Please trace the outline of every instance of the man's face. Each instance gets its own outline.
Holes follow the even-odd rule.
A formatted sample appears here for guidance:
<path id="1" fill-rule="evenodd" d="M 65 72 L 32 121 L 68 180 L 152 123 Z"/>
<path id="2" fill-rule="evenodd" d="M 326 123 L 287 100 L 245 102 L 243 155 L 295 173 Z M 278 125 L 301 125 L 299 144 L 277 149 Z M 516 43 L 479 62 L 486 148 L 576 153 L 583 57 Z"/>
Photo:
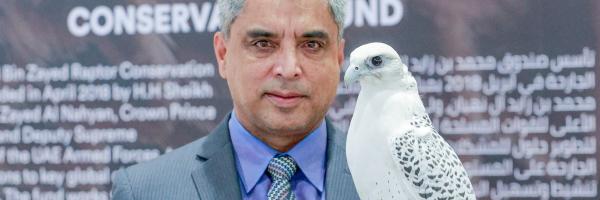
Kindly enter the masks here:
<path id="1" fill-rule="evenodd" d="M 220 75 L 227 80 L 233 100 L 234 108 L 244 127 L 254 134 L 275 134 L 279 136 L 296 136 L 308 133 L 319 125 L 335 96 L 343 57 L 344 40 L 338 39 L 338 29 L 331 15 L 327 1 L 323 0 L 248 0 L 240 14 L 231 25 L 229 38 L 225 39 L 223 33 L 216 33 L 214 42 Z"/>

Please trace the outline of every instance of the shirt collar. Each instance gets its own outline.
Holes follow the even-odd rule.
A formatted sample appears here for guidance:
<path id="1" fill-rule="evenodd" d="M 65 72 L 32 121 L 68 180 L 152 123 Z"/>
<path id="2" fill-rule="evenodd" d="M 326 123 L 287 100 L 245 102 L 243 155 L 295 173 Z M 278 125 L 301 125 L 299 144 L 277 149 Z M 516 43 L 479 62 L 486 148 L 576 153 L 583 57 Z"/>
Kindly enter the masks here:
<path id="1" fill-rule="evenodd" d="M 251 191 L 256 185 L 266 169 L 270 160 L 276 155 L 282 153 L 272 148 L 250 133 L 241 125 L 234 112 L 232 114 L 228 124 L 229 125 L 230 135 L 236 156 L 238 166 L 237 168 L 243 183 L 244 188 L 247 193 Z M 322 121 L 318 128 L 313 131 L 291 149 L 287 152 L 283 153 L 291 156 L 296 162 L 300 170 L 313 186 L 321 192 L 323 192 L 325 169 L 325 164 L 327 137 L 325 121 Z"/>

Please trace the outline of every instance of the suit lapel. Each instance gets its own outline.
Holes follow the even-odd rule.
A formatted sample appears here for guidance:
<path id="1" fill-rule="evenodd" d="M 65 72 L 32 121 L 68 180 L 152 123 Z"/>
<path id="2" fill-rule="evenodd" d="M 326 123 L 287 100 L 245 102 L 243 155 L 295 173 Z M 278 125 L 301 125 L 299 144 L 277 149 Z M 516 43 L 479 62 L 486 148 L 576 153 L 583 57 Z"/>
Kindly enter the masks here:
<path id="1" fill-rule="evenodd" d="M 229 135 L 228 122 L 230 115 L 229 113 L 222 122 L 207 136 L 199 147 L 198 153 L 196 158 L 200 164 L 191 174 L 199 196 L 201 200 L 224 199 L 241 199 L 241 193 L 234 157 L 233 150 Z"/>
<path id="2" fill-rule="evenodd" d="M 241 194 L 234 156 L 233 149 L 230 139 L 228 125 L 229 113 L 221 123 L 208 135 L 204 138 L 203 142 L 199 145 L 196 159 L 198 159 L 199 165 L 191 174 L 199 196 L 200 200 L 225 199 L 241 199 Z M 342 134 L 335 129 L 328 119 L 326 119 L 327 133 L 327 167 L 325 181 L 326 200 L 338 200 L 359 199 L 347 165 L 345 150 L 345 139 Z"/>
<path id="3" fill-rule="evenodd" d="M 345 137 L 343 137 L 342 133 L 338 132 L 327 118 L 326 120 L 328 144 L 327 149 L 327 167 L 325 183 L 326 200 L 338 200 L 359 199 L 350 173 L 347 165 L 345 149 Z"/>

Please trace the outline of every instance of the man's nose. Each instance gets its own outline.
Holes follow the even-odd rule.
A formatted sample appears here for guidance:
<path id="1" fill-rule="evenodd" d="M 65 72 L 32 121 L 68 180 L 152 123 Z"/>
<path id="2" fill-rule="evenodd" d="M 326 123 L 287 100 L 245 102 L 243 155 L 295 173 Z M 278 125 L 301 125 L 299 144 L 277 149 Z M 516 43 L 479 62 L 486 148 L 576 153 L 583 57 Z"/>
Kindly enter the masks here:
<path id="1" fill-rule="evenodd" d="M 299 78 L 302 74 L 302 70 L 299 64 L 296 50 L 294 45 L 282 45 L 277 60 L 276 65 L 274 70 L 277 76 L 286 79 L 295 79 Z"/>

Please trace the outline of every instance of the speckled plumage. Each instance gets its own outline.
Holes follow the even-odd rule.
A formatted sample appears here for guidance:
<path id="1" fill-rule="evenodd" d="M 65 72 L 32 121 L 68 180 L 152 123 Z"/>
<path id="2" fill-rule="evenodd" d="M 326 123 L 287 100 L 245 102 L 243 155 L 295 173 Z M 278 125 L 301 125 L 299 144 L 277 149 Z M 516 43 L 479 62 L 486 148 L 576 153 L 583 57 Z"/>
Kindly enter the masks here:
<path id="1" fill-rule="evenodd" d="M 437 132 L 432 125 L 428 115 L 418 93 L 416 82 L 396 52 L 386 44 L 380 43 L 370 43 L 362 46 L 353 51 L 350 56 L 350 66 L 347 71 L 344 78 L 346 82 L 360 81 L 361 87 L 354 114 L 349 127 L 347 143 L 347 160 L 358 192 L 361 199 L 375 199 L 448 200 L 475 200 L 475 195 L 467 174 L 458 157 L 450 146 Z"/>

